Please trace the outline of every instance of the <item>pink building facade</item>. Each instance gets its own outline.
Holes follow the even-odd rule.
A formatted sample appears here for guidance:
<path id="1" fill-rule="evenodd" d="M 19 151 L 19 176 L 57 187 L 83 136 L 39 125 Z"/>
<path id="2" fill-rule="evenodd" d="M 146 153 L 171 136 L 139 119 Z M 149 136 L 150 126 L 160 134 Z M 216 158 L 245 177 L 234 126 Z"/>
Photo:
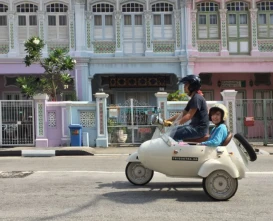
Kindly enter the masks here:
<path id="1" fill-rule="evenodd" d="M 188 67 L 189 73 L 195 74 L 199 74 L 203 81 L 202 89 L 204 92 L 207 100 L 221 100 L 220 92 L 225 89 L 234 89 L 238 90 L 237 99 L 272 99 L 273 61 L 273 1 L 258 1 L 254 0 L 244 1 L 225 1 L 227 0 L 205 1 L 194 0 L 188 1 L 187 8 L 189 24 L 188 30 L 188 52 L 189 56 L 188 63 Z"/>

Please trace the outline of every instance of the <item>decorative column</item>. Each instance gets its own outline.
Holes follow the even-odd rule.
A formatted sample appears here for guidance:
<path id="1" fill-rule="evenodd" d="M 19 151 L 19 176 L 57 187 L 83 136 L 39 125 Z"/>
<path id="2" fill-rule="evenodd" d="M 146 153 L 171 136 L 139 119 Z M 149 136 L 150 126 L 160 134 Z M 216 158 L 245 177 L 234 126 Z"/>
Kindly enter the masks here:
<path id="1" fill-rule="evenodd" d="M 188 51 L 189 49 L 189 54 L 192 55 L 196 55 L 198 54 L 197 45 L 197 35 L 196 20 L 197 10 L 192 10 L 190 15 L 190 19 L 189 20 L 191 24 L 191 30 L 189 30 L 189 33 L 191 33 L 191 42 L 189 38 L 188 40 L 189 42 Z M 189 3 L 188 6 L 190 5 Z"/>
<path id="2" fill-rule="evenodd" d="M 76 41 L 75 56 L 82 56 L 82 54 L 85 50 L 85 29 L 85 25 L 83 21 L 84 21 L 85 17 L 85 0 L 75 0 L 75 27 L 74 25 Z M 70 23 L 70 27 L 72 30 L 71 25 L 71 20 Z M 71 41 L 72 43 L 72 38 Z M 71 33 L 72 35 L 72 32 Z"/>
<path id="3" fill-rule="evenodd" d="M 75 50 L 75 32 L 74 17 L 74 13 L 73 11 L 69 11 L 68 14 L 69 22 L 68 20 L 69 24 L 68 22 L 69 26 L 69 48 L 70 52 L 74 52 Z"/>
<path id="4" fill-rule="evenodd" d="M 97 132 L 96 147 L 108 147 L 108 140 L 107 121 L 107 99 L 109 95 L 104 93 L 105 92 L 95 93 L 96 101 L 96 109 L 97 127 Z"/>
<path id="5" fill-rule="evenodd" d="M 8 18 L 9 32 L 9 48 L 8 57 L 15 57 L 17 53 L 17 49 L 16 45 L 17 46 L 15 38 L 15 13 L 14 11 L 10 11 L 8 14 Z"/>
<path id="6" fill-rule="evenodd" d="M 45 16 L 44 12 L 40 11 L 38 13 L 38 17 L 39 33 L 39 37 L 44 40 L 46 39 L 45 36 L 44 26 Z M 47 57 L 48 55 L 47 45 L 46 43 L 43 49 L 42 48 L 42 53 L 44 57 Z"/>
<path id="7" fill-rule="evenodd" d="M 93 31 L 92 22 L 94 17 L 92 13 L 90 12 L 85 12 L 86 28 L 86 42 L 87 50 L 92 53 L 93 53 L 93 43 L 92 45 L 93 38 L 93 34 L 91 32 Z"/>
<path id="8" fill-rule="evenodd" d="M 180 10 L 176 10 L 174 11 L 175 25 L 175 41 L 176 39 L 175 44 L 175 55 L 179 55 L 181 50 L 181 12 Z"/>
<path id="9" fill-rule="evenodd" d="M 120 32 L 122 32 L 121 28 L 122 30 L 121 24 L 122 12 L 120 11 L 116 11 L 114 12 L 115 18 L 116 34 L 116 43 L 115 56 L 118 57 L 122 56 L 123 54 L 123 50 L 122 43 L 123 45 L 122 33 Z"/>
<path id="10" fill-rule="evenodd" d="M 147 11 L 144 12 L 145 24 L 145 30 L 146 36 L 145 34 L 146 39 L 145 39 L 146 41 L 145 56 L 152 56 L 153 54 L 152 39 L 152 30 L 151 26 L 152 22 L 152 11 L 147 10 Z"/>
<path id="11" fill-rule="evenodd" d="M 219 10 L 220 14 L 220 18 L 221 22 L 220 24 L 221 28 L 220 27 L 221 33 L 221 48 L 220 55 L 223 56 L 227 56 L 229 55 L 229 51 L 227 49 L 227 32 L 226 19 L 227 9 L 221 9 Z"/>
<path id="12" fill-rule="evenodd" d="M 35 124 L 36 134 L 36 147 L 48 147 L 47 130 L 47 124 L 46 105 L 49 98 L 47 94 L 38 94 L 33 97 L 35 106 L 35 118 L 36 126 Z"/>
<path id="13" fill-rule="evenodd" d="M 181 66 L 181 76 L 176 77 L 178 78 L 178 81 L 182 79 L 183 77 L 187 76 L 187 65 L 186 61 L 181 61 L 180 68 Z M 184 93 L 184 88 L 183 84 L 179 84 L 178 87 L 179 91 L 181 91 L 181 93 Z"/>
<path id="14" fill-rule="evenodd" d="M 258 48 L 257 35 L 257 13 L 258 9 L 250 9 L 249 12 L 250 10 L 251 26 L 251 56 L 259 56 L 260 53 Z"/>
<path id="15" fill-rule="evenodd" d="M 221 94 L 223 98 L 224 105 L 227 107 L 229 114 L 228 113 L 228 118 L 226 122 L 228 128 L 230 132 L 232 132 L 234 135 L 237 131 L 236 124 L 237 117 L 236 116 L 236 105 L 235 100 L 236 102 L 236 97 L 237 91 L 233 90 L 224 90 Z"/>
<path id="16" fill-rule="evenodd" d="M 94 79 L 89 77 L 88 79 L 88 83 L 87 90 L 88 88 L 87 94 L 87 98 L 89 102 L 92 102 L 92 79 Z"/>
<path id="17" fill-rule="evenodd" d="M 155 94 L 155 95 L 157 99 L 157 107 L 160 108 L 159 118 L 160 117 L 164 119 L 168 118 L 167 117 L 167 101 L 168 93 L 166 92 L 158 92 L 156 93 Z"/>

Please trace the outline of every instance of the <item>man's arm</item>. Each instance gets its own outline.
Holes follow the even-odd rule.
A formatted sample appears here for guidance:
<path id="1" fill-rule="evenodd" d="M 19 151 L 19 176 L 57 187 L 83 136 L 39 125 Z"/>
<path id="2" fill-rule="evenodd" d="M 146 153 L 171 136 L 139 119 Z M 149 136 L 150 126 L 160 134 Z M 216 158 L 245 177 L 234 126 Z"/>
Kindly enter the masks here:
<path id="1" fill-rule="evenodd" d="M 191 120 L 195 113 L 196 113 L 197 109 L 195 108 L 196 109 L 191 109 L 187 112 L 184 114 L 183 115 L 183 116 L 179 122 L 179 124 L 183 124 L 190 120 Z"/>

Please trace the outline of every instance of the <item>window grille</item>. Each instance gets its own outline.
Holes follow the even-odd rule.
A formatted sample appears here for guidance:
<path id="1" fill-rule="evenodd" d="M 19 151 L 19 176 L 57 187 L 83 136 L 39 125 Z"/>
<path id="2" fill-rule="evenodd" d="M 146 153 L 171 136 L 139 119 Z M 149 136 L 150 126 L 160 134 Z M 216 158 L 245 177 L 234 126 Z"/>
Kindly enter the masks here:
<path id="1" fill-rule="evenodd" d="M 67 12 L 68 10 L 68 6 L 64 5 L 65 4 L 54 3 L 47 6 L 47 12 Z"/>
<path id="2" fill-rule="evenodd" d="M 101 13 L 106 12 L 112 12 L 114 11 L 114 7 L 112 5 L 108 4 L 100 3 L 102 4 L 97 4 L 92 7 L 92 11 L 95 12 L 101 12 L 99 13 L 103 12 Z"/>
<path id="3" fill-rule="evenodd" d="M 166 3 L 158 3 L 153 5 L 152 6 L 152 12 L 172 12 L 173 10 L 173 5 Z"/>
<path id="4" fill-rule="evenodd" d="M 143 5 L 141 5 L 137 3 L 129 3 L 122 6 L 122 12 L 143 12 Z"/>
<path id="5" fill-rule="evenodd" d="M 30 12 L 36 12 L 38 10 L 38 6 L 37 6 L 33 4 L 21 4 L 17 6 L 17 12 L 21 12 L 25 13 Z"/>
<path id="6" fill-rule="evenodd" d="M 234 2 L 228 3 L 227 6 L 227 10 L 230 11 L 247 11 L 249 10 L 249 6 L 248 3 L 236 1 Z"/>
<path id="7" fill-rule="evenodd" d="M 3 4 L 0 4 L 0 12 L 7 12 L 8 8 L 9 7 Z"/>

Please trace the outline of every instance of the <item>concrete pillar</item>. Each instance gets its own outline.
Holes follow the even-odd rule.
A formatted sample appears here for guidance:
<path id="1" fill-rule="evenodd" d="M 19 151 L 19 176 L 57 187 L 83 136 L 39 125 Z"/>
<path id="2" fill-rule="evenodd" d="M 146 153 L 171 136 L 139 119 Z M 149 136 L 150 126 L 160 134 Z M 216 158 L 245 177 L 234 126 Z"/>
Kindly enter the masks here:
<path id="1" fill-rule="evenodd" d="M 103 92 L 99 92 L 94 95 L 96 99 L 96 109 L 97 127 L 97 132 L 96 147 L 108 147 L 108 140 L 107 121 L 107 99 L 109 95 Z"/>
<path id="2" fill-rule="evenodd" d="M 226 107 L 227 107 L 229 114 L 228 113 L 228 118 L 226 122 L 227 125 L 230 132 L 232 132 L 234 135 L 237 131 L 236 124 L 236 105 L 235 100 L 236 102 L 236 97 L 237 91 L 233 90 L 224 90 L 221 94 L 223 98 L 223 102 Z"/>
<path id="3" fill-rule="evenodd" d="M 35 141 L 36 147 L 48 147 L 47 130 L 47 124 L 46 105 L 49 98 L 47 94 L 38 94 L 33 97 L 35 106 L 35 120 L 36 126 L 35 124 L 36 134 L 36 143 Z"/>
<path id="4" fill-rule="evenodd" d="M 251 9 L 249 10 L 250 12 L 251 24 L 250 28 L 251 26 L 251 56 L 259 56 L 260 54 L 259 50 L 258 49 L 257 32 L 257 13 L 258 9 Z"/>
<path id="5" fill-rule="evenodd" d="M 227 48 L 227 32 L 226 19 L 227 9 L 222 9 L 218 10 L 220 11 L 220 17 L 221 23 L 220 27 L 221 33 L 221 48 L 220 55 L 223 56 L 228 56 L 229 54 L 229 52 Z"/>
<path id="6" fill-rule="evenodd" d="M 46 37 L 45 36 L 45 29 L 44 31 L 45 24 L 44 26 L 45 20 L 45 12 L 39 11 L 38 14 L 38 19 L 39 33 L 39 37 L 45 42 Z M 42 48 L 42 53 L 43 57 L 47 57 L 48 55 L 48 50 L 47 45 L 46 43 L 43 49 Z"/>
<path id="7" fill-rule="evenodd" d="M 85 28 L 85 0 L 78 0 L 76 1 L 75 2 L 75 29 L 76 45 L 75 56 L 81 56 L 86 47 L 85 46 L 86 39 L 85 38 L 86 35 L 84 34 L 86 33 Z"/>
<path id="8" fill-rule="evenodd" d="M 167 117 L 167 101 L 168 93 L 166 92 L 158 92 L 156 93 L 155 94 L 155 95 L 157 99 L 157 107 L 160 108 L 159 118 L 160 117 L 164 119 L 168 118 Z"/>
<path id="9" fill-rule="evenodd" d="M 180 55 L 181 49 L 181 10 L 176 10 L 174 11 L 175 25 L 175 55 Z"/>

